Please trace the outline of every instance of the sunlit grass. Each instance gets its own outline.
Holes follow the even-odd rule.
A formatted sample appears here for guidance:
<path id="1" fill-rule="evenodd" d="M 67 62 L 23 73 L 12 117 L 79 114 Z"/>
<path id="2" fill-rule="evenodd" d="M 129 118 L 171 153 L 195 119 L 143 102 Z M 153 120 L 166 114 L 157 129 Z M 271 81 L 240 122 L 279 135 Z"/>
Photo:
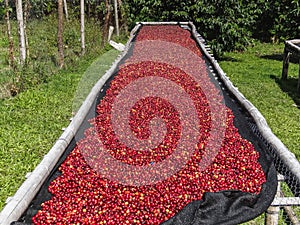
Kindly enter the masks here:
<path id="1" fill-rule="evenodd" d="M 219 63 L 224 71 L 234 84 L 245 96 L 249 100 L 256 106 L 266 119 L 273 132 L 287 147 L 291 151 L 300 159 L 300 110 L 299 108 L 300 98 L 296 90 L 298 74 L 298 64 L 290 63 L 288 81 L 281 81 L 282 63 L 283 44 L 265 44 L 257 43 L 245 52 L 238 52 L 226 53 L 223 59 Z M 264 214 L 255 219 L 242 225 L 259 225 L 264 224 L 265 219 Z M 286 224 L 284 221 L 283 210 L 280 213 L 279 224 Z M 299 215 L 300 207 L 294 207 L 294 211 Z M 286 192 L 286 186 L 282 189 Z"/>
<path id="2" fill-rule="evenodd" d="M 252 47 L 242 53 L 238 52 L 230 53 L 226 53 L 220 64 L 222 68 L 231 80 L 247 98 L 256 106 L 266 119 L 273 132 L 288 148 L 291 151 L 300 159 L 300 110 L 298 107 L 300 102 L 300 98 L 296 90 L 298 74 L 298 64 L 290 63 L 288 81 L 281 81 L 282 62 L 283 44 L 265 44 L 257 43 Z"/>
<path id="3" fill-rule="evenodd" d="M 52 76 L 48 82 L 26 91 L 13 98 L 4 99 L 0 100 L 0 161 L 0 210 L 4 205 L 6 198 L 14 194 L 24 180 L 26 173 L 30 172 L 35 168 L 42 158 L 49 150 L 62 133 L 62 128 L 67 126 L 72 115 L 72 108 L 77 87 L 83 75 L 94 59 L 82 59 L 72 71 L 68 70 L 62 71 Z M 111 57 L 104 60 L 108 64 L 113 62 L 115 58 Z M 101 73 L 106 71 L 98 71 Z"/>

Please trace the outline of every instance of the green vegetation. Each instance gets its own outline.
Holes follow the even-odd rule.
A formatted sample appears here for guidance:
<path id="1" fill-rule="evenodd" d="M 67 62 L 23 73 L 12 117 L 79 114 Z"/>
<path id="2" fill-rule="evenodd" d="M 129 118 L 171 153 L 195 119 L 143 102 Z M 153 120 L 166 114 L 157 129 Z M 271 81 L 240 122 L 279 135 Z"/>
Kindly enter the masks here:
<path id="1" fill-rule="evenodd" d="M 0 170 L 1 200 L 0 208 L 2 207 L 6 197 L 12 195 L 24 180 L 26 172 L 31 172 L 51 147 L 54 142 L 60 135 L 62 126 L 66 126 L 69 122 L 68 119 L 71 115 L 71 111 L 69 105 L 72 100 L 74 88 L 70 83 L 76 83 L 80 77 L 81 73 L 65 74 L 61 73 L 56 75 L 46 84 L 31 90 L 26 91 L 20 94 L 15 98 L 6 99 L 1 101 L 0 106 L 1 111 L 0 122 L 0 134 L 0 155 L 1 159 L 0 164 Z"/>
<path id="2" fill-rule="evenodd" d="M 57 20 L 54 14 L 39 20 L 35 19 L 30 21 L 27 26 L 27 30 L 29 45 L 29 58 L 24 66 L 14 70 L 8 69 L 7 54 L 8 39 L 4 34 L 0 39 L 0 59 L 3 63 L 0 67 L 0 85 L 5 86 L 1 81 L 6 81 L 5 88 L 6 86 L 7 92 L 5 93 L 14 92 L 19 93 L 39 84 L 46 82 L 49 77 L 58 72 L 57 45 L 56 29 Z M 64 35 L 65 51 L 65 69 L 72 69 L 74 65 L 76 65 L 81 58 L 80 31 L 80 22 L 74 18 L 65 23 Z M 103 50 L 100 45 L 101 41 L 100 23 L 91 19 L 86 24 L 86 47 L 89 57 L 94 57 L 100 54 Z M 14 43 L 16 50 L 18 46 L 16 25 L 15 21 L 12 21 L 12 32 L 14 39 Z M 4 23 L 1 27 L 5 33 L 5 27 Z M 15 56 L 18 60 L 18 54 L 16 51 Z"/>
<path id="3" fill-rule="evenodd" d="M 300 98 L 296 91 L 298 74 L 298 64 L 290 63 L 289 70 L 288 81 L 281 81 L 282 61 L 282 56 L 284 45 L 280 44 L 267 44 L 255 43 L 255 45 L 243 53 L 239 52 L 226 53 L 220 63 L 222 68 L 231 80 L 245 96 L 249 100 L 256 106 L 266 119 L 270 127 L 275 135 L 300 159 L 300 111 L 299 107 L 300 103 Z"/>
<path id="4" fill-rule="evenodd" d="M 32 89 L 22 92 L 14 98 L 4 99 L 0 101 L 0 109 L 1 113 L 0 118 L 0 175 L 0 184 L 1 188 L 0 201 L 0 210 L 3 206 L 6 198 L 14 194 L 25 178 L 25 174 L 33 170 L 43 157 L 50 149 L 56 140 L 62 133 L 61 129 L 69 124 L 69 120 L 72 115 L 72 105 L 78 84 L 86 71 L 94 59 L 86 57 L 81 59 L 76 67 L 71 70 L 64 70 L 52 76 L 47 83 L 42 84 Z M 110 54 L 105 56 L 105 63 L 110 64 L 114 61 L 116 54 L 116 50 Z M 96 62 L 102 62 L 101 57 Z"/>
<path id="5" fill-rule="evenodd" d="M 282 62 L 283 44 L 269 44 L 255 43 L 253 46 L 244 52 L 235 52 L 225 53 L 223 59 L 219 63 L 224 71 L 233 83 L 245 96 L 249 100 L 256 106 L 266 119 L 274 134 L 295 154 L 298 159 L 300 159 L 300 123 L 300 96 L 296 94 L 296 90 L 298 74 L 298 64 L 291 62 L 289 68 L 288 81 L 281 81 Z M 264 224 L 264 214 L 254 220 L 243 224 L 248 225 Z M 299 207 L 295 207 L 295 212 L 299 213 Z M 284 190 L 286 193 L 287 186 Z M 280 224 L 283 223 L 282 219 Z"/>
<path id="6" fill-rule="evenodd" d="M 193 21 L 204 38 L 211 44 L 215 55 L 221 56 L 223 51 L 239 50 L 243 50 L 252 42 L 254 38 L 265 41 L 281 41 L 287 39 L 298 38 L 300 31 L 299 21 L 300 11 L 300 5 L 298 0 L 271 0 L 267 1 L 263 0 L 254 1 L 246 0 L 188 0 L 184 1 L 176 0 L 118 0 L 121 4 L 119 7 L 119 16 L 122 30 L 126 30 L 127 26 L 132 28 L 137 21 Z M 51 0 L 30 0 L 30 17 L 40 19 L 56 13 L 57 4 Z M 86 2 L 86 13 L 89 18 L 93 18 L 98 22 L 103 23 L 106 11 L 105 1 L 90 0 Z M 78 18 L 79 18 L 79 1 L 68 1 L 69 13 Z M 5 12 L 3 0 L 0 0 L 0 17 L 3 17 Z M 15 17 L 15 10 L 11 10 L 12 18 Z M 10 3 L 10 8 L 15 9 L 14 4 Z M 111 11 L 112 17 L 115 12 Z"/>
<path id="7" fill-rule="evenodd" d="M 298 0 L 288 0 L 284 1 L 278 0 L 272 0 L 268 1 L 260 0 L 256 1 L 242 0 L 204 0 L 194 1 L 190 0 L 186 1 L 174 0 L 136 0 L 132 1 L 127 1 L 127 11 L 129 26 L 138 21 L 193 21 L 201 34 L 210 44 L 215 56 L 222 56 L 223 51 L 241 50 L 245 50 L 248 45 L 252 43 L 254 37 L 257 39 L 269 42 L 272 41 L 297 38 L 300 32 L 299 20 L 300 12 L 300 5 Z"/>
<path id="8" fill-rule="evenodd" d="M 93 85 L 108 69 L 119 53 L 106 45 L 104 49 L 100 47 L 101 39 L 100 23 L 91 19 L 86 24 L 86 52 L 85 56 L 80 56 L 80 23 L 74 18 L 65 23 L 64 39 L 65 43 L 65 67 L 62 71 L 57 68 L 56 19 L 54 14 L 39 20 L 35 19 L 29 22 L 27 28 L 30 50 L 30 59 L 23 68 L 19 67 L 15 70 L 8 68 L 7 53 L 8 40 L 5 31 L 5 23 L 0 24 L 0 29 L 4 33 L 0 37 L 0 134 L 0 212 L 4 205 L 6 198 L 14 194 L 24 180 L 27 172 L 31 172 L 53 145 L 55 141 L 62 134 L 62 128 L 67 126 L 74 110 L 78 108 Z M 12 21 L 15 49 L 18 45 L 15 21 Z M 14 88 L 18 89 L 19 94 L 11 98 L 11 91 Z M 125 41 L 125 35 L 117 39 L 113 37 L 117 41 Z"/>

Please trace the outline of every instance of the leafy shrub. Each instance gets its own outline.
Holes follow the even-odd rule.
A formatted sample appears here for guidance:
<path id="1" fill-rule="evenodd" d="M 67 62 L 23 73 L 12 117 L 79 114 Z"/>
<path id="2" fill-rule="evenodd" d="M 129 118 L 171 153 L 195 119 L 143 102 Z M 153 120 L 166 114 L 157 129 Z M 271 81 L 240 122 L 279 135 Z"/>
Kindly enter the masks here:
<path id="1" fill-rule="evenodd" d="M 3 2 L 5 1 L 1 0 L 0 1 L 0 18 L 4 16 L 5 12 L 4 2 L 3 4 Z"/>
<path id="2" fill-rule="evenodd" d="M 244 50 L 251 41 L 253 37 L 263 41 L 280 40 L 299 38 L 300 34 L 300 25 L 299 21 L 300 15 L 300 4 L 298 0 L 272 0 L 268 1 L 260 0 L 256 1 L 246 0 L 201 0 L 197 1 L 191 0 L 187 1 L 173 0 L 135 0 L 131 1 L 127 0 L 127 5 L 126 9 L 131 29 L 137 21 L 193 21 L 200 32 L 212 46 L 213 51 L 216 56 L 221 56 L 223 51 Z"/>
<path id="3" fill-rule="evenodd" d="M 263 3 L 263 12 L 260 17 L 259 17 L 255 26 L 255 31 L 254 36 L 259 39 L 264 41 L 268 41 L 272 40 L 275 41 L 279 41 L 287 39 L 294 39 L 300 37 L 300 24 L 299 20 L 300 16 L 300 4 L 298 0 L 270 0 L 272 1 L 267 1 Z"/>
<path id="4" fill-rule="evenodd" d="M 253 26 L 255 23 L 257 18 L 262 12 L 260 9 L 260 1 L 255 2 L 248 0 L 209 0 L 191 1 L 170 0 L 166 1 L 158 0 L 135 0 L 133 1 L 127 1 L 129 11 L 128 13 L 131 24 L 138 21 L 193 21 L 202 35 L 209 41 L 216 56 L 220 56 L 223 51 L 238 50 L 244 50 L 251 40 Z"/>
<path id="5" fill-rule="evenodd" d="M 10 88 L 11 95 L 15 95 L 42 83 L 47 82 L 50 76 L 58 72 L 57 61 L 57 15 L 54 13 L 42 19 L 32 19 L 28 21 L 27 28 L 27 32 L 29 44 L 29 55 L 24 66 L 19 66 L 17 62 L 16 63 L 16 68 L 12 69 L 7 68 L 9 63 L 5 62 L 7 69 L 0 70 L 0 77 L 7 77 L 7 81 L 3 81 L 3 83 L 8 83 Z M 68 21 L 65 21 L 63 38 L 64 36 L 65 69 L 72 69 L 78 62 L 81 57 L 80 26 L 80 22 L 76 16 L 71 15 Z M 86 39 L 86 57 L 94 57 L 100 54 L 103 50 L 100 45 L 101 41 L 101 32 L 99 22 L 90 19 L 86 21 L 85 31 Z M 18 54 L 17 50 L 18 42 L 17 25 L 15 20 L 11 20 L 12 26 L 12 32 L 14 40 L 16 62 L 18 59 Z M 7 36 L 0 39 L 0 44 L 3 43 L 0 47 L 7 48 L 8 44 Z M 5 23 L 1 25 L 4 31 L 6 30 Z M 7 52 L 3 53 L 3 58 L 7 58 Z"/>

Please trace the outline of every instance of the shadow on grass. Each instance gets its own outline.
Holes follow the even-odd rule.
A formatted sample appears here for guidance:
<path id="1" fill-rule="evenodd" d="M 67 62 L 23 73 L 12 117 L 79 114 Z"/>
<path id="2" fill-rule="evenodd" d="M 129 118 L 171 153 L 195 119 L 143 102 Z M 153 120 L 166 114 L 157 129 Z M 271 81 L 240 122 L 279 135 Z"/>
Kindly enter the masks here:
<path id="1" fill-rule="evenodd" d="M 278 54 L 280 53 L 276 54 L 266 55 L 261 55 L 260 58 L 274 60 L 279 61 L 283 61 L 283 54 Z"/>
<path id="2" fill-rule="evenodd" d="M 239 62 L 243 61 L 229 56 L 221 56 L 221 58 L 220 56 L 218 60 L 223 61 L 235 62 Z"/>
<path id="3" fill-rule="evenodd" d="M 298 79 L 296 78 L 292 78 L 290 77 L 286 80 L 282 80 L 282 79 L 277 77 L 274 75 L 270 75 L 270 78 L 274 80 L 276 82 L 283 92 L 287 93 L 293 100 L 295 102 L 295 106 L 299 109 L 300 109 L 300 95 L 297 91 L 297 87 Z"/>
<path id="4" fill-rule="evenodd" d="M 283 60 L 283 54 L 279 54 L 280 53 L 276 54 L 266 55 L 261 55 L 260 58 L 273 60 L 280 61 L 282 62 Z M 290 57 L 289 62 L 292 63 L 297 64 L 299 63 L 299 59 L 294 55 L 290 55 Z"/>

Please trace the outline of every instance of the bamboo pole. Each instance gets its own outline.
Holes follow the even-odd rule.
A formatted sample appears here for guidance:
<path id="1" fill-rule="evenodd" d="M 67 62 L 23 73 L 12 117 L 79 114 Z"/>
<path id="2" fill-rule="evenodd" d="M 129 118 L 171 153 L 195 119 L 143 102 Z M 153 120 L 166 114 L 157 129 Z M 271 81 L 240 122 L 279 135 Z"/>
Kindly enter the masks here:
<path id="1" fill-rule="evenodd" d="M 293 210 L 292 207 L 288 206 L 284 206 L 283 208 L 287 215 L 290 221 L 293 225 L 300 225 L 300 223 L 297 217 L 297 216 Z"/>

